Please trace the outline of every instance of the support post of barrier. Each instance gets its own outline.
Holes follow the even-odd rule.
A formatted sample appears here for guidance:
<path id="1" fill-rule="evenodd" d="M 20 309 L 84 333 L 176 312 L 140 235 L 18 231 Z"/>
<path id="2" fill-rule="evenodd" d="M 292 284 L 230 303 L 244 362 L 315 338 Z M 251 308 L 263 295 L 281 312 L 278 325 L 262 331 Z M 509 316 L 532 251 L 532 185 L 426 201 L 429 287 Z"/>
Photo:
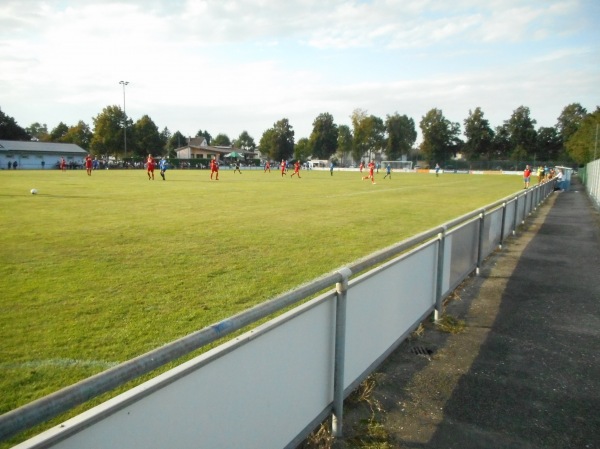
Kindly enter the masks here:
<path id="1" fill-rule="evenodd" d="M 485 212 L 486 210 L 482 209 L 479 218 L 479 231 L 477 259 L 476 272 L 477 277 L 480 273 L 480 270 L 482 263 L 483 244 L 484 234 Z"/>
<path id="2" fill-rule="evenodd" d="M 526 191 L 524 195 L 523 214 L 521 224 L 524 224 L 527 216 L 528 216 L 527 209 L 528 196 L 528 192 Z"/>
<path id="3" fill-rule="evenodd" d="M 443 226 L 441 231 L 438 235 L 438 251 L 436 281 L 436 293 L 435 302 L 436 304 L 434 312 L 434 320 L 436 321 L 440 319 L 443 311 L 442 300 L 443 273 L 444 271 L 445 245 L 447 227 Z"/>
<path id="4" fill-rule="evenodd" d="M 517 196 L 514 201 L 515 206 L 514 207 L 514 212 L 513 227 L 512 232 L 513 236 L 516 235 L 517 224 L 518 218 L 518 206 L 519 196 Z"/>
<path id="5" fill-rule="evenodd" d="M 504 231 L 506 222 L 507 204 L 508 203 L 504 202 L 502 204 L 502 210 L 501 229 L 500 234 L 499 249 L 503 248 L 504 237 L 505 239 Z"/>
<path id="6" fill-rule="evenodd" d="M 346 321 L 346 304 L 348 285 L 352 271 L 348 268 L 343 268 L 337 272 L 342 276 L 342 280 L 336 283 L 337 300 L 336 305 L 335 342 L 334 377 L 334 386 L 332 420 L 332 435 L 335 437 L 341 437 L 343 432 L 343 412 L 344 390 L 344 371 L 345 349 Z"/>

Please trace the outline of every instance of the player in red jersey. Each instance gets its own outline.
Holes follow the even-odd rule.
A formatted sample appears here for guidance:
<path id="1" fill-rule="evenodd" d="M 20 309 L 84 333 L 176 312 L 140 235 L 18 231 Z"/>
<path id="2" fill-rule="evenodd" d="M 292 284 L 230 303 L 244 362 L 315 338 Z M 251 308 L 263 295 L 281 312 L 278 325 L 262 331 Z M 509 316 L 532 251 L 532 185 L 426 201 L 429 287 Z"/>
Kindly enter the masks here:
<path id="1" fill-rule="evenodd" d="M 147 161 L 146 159 L 146 164 L 148 179 L 150 180 L 154 180 L 154 175 L 155 161 L 151 154 L 148 154 Z"/>
<path id="2" fill-rule="evenodd" d="M 371 161 L 368 165 L 369 171 L 369 175 L 365 177 L 362 177 L 362 180 L 369 179 L 371 179 L 372 183 L 372 184 L 376 184 L 374 180 L 374 171 L 375 165 L 374 161 Z"/>
<path id="3" fill-rule="evenodd" d="M 281 176 L 283 177 L 286 173 L 287 165 L 285 161 L 285 160 L 282 159 L 280 166 L 281 168 Z"/>
<path id="4" fill-rule="evenodd" d="M 264 172 L 268 172 L 267 171 L 270 173 L 270 162 L 268 161 L 266 161 L 264 168 Z"/>
<path id="5" fill-rule="evenodd" d="M 362 173 L 364 166 L 364 164 L 361 160 L 359 167 L 359 171 Z"/>
<path id="6" fill-rule="evenodd" d="M 299 173 L 301 165 L 299 160 L 295 162 L 294 167 L 294 174 L 293 172 L 290 178 L 297 174 L 299 179 L 300 178 L 301 178 Z"/>
<path id="7" fill-rule="evenodd" d="M 66 171 L 66 162 L 64 158 L 65 157 L 61 157 L 60 166 L 61 171 Z"/>
<path id="8" fill-rule="evenodd" d="M 212 158 L 210 162 L 211 174 L 210 176 L 212 181 L 213 177 L 213 174 L 216 174 L 216 180 L 219 180 L 219 166 L 217 160 L 216 162 L 216 158 Z"/>
<path id="9" fill-rule="evenodd" d="M 86 171 L 89 176 L 91 176 L 92 172 L 92 160 L 91 155 L 88 154 L 85 158 L 85 165 Z"/>

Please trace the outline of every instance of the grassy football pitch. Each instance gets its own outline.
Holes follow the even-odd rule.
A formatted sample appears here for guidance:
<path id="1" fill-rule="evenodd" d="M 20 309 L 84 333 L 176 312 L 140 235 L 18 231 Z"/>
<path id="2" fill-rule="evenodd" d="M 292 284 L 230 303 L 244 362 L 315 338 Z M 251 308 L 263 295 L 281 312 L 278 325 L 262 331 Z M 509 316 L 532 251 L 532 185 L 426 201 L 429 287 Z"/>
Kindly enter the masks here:
<path id="1" fill-rule="evenodd" d="M 207 170 L 169 170 L 164 182 L 156 170 L 154 181 L 149 181 L 144 170 L 96 171 L 89 177 L 85 171 L 0 171 L 0 310 L 0 414 L 232 315 L 352 261 L 504 197 L 523 188 L 520 176 L 392 173 L 392 179 L 383 179 L 384 172 L 377 173 L 375 186 L 357 172 L 301 171 L 301 179 L 282 176 L 276 170 L 266 174 L 262 170 L 234 174 L 232 170 L 221 170 L 219 181 L 211 181 Z"/>

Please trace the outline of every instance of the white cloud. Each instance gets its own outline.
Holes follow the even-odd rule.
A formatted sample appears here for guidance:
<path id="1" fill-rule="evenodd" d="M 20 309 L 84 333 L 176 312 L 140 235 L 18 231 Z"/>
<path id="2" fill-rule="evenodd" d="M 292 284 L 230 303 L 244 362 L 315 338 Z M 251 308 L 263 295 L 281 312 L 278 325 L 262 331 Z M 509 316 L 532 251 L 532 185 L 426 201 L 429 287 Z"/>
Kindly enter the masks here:
<path id="1" fill-rule="evenodd" d="M 462 122 L 470 109 L 481 106 L 491 122 L 498 126 L 521 104 L 529 106 L 544 126 L 552 125 L 563 106 L 575 101 L 592 110 L 600 102 L 596 88 L 598 81 L 598 34 L 586 8 L 598 9 L 578 0 L 551 1 L 499 0 L 483 3 L 473 0 L 438 1 L 356 0 L 237 1 L 233 0 L 141 1 L 4 1 L 0 6 L 0 107 L 25 127 L 36 121 L 55 126 L 60 121 L 74 125 L 80 118 L 88 123 L 108 105 L 122 105 L 123 93 L 118 81 L 127 79 L 127 113 L 135 120 L 147 113 L 158 126 L 193 134 L 200 128 L 234 137 L 246 129 L 258 141 L 262 132 L 283 117 L 289 118 L 298 138 L 309 135 L 315 116 L 329 111 L 339 123 L 348 124 L 351 112 L 358 107 L 382 117 L 395 112 L 409 115 L 417 122 L 431 107 L 441 108 L 450 120 Z"/>

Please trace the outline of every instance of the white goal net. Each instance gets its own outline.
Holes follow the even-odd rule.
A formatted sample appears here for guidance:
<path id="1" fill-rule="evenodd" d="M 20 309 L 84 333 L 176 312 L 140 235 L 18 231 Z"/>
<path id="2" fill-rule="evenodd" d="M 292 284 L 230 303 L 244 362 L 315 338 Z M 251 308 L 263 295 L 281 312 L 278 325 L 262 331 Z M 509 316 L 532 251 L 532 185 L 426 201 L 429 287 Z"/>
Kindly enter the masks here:
<path id="1" fill-rule="evenodd" d="M 413 161 L 382 161 L 381 166 L 384 170 L 386 168 L 388 164 L 389 164 L 392 170 L 395 171 L 408 171 L 412 170 L 413 165 Z"/>

